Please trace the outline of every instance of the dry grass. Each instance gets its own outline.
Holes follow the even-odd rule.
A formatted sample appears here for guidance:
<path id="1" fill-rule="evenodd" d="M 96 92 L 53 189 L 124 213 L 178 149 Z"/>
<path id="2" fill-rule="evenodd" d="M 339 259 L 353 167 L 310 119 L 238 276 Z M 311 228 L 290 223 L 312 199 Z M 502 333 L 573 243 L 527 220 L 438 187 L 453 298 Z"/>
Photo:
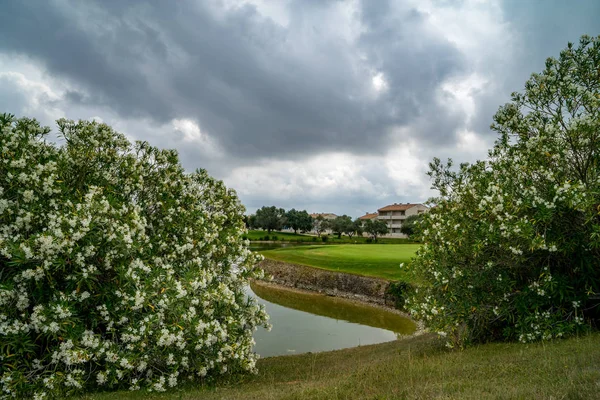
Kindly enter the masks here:
<path id="1" fill-rule="evenodd" d="M 600 334 L 592 335 L 548 343 L 528 344 L 486 344 L 459 352 L 445 350 L 432 336 L 421 336 L 406 340 L 331 352 L 270 358 L 259 361 L 259 376 L 231 377 L 215 385 L 190 385 L 170 394 L 150 395 L 143 393 L 106 393 L 88 397 L 92 399 L 324 399 L 582 399 L 600 399 Z"/>

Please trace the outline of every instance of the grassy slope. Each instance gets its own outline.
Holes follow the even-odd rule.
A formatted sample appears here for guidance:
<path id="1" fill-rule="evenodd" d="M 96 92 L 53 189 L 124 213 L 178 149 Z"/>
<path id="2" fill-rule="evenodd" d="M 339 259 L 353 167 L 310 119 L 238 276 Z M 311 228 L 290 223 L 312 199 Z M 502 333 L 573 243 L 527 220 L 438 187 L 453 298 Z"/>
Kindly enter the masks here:
<path id="1" fill-rule="evenodd" d="M 267 231 L 257 230 L 251 230 L 243 236 L 251 241 L 258 241 L 263 240 L 264 237 L 268 235 L 270 240 L 298 242 L 314 242 L 323 243 L 321 238 L 315 236 L 302 234 L 297 234 L 286 232 L 272 231 L 270 235 Z M 356 235 L 351 238 L 344 236 L 338 239 L 336 235 L 329 235 L 326 243 L 367 243 L 367 237 L 357 237 Z M 389 244 L 410 243 L 409 239 L 397 238 L 378 238 L 377 244 Z M 276 235 L 276 239 L 272 238 Z"/>
<path id="2" fill-rule="evenodd" d="M 420 245 L 413 244 L 383 245 L 379 244 L 361 245 L 344 244 L 332 246 L 304 246 L 261 251 L 264 256 L 271 259 L 306 265 L 319 268 L 393 280 L 400 280 L 405 279 L 403 270 L 399 268 L 399 264 L 410 260 Z"/>
<path id="3" fill-rule="evenodd" d="M 584 337 L 548 343 L 528 344 L 488 344 L 457 352 L 446 351 L 435 344 L 430 335 L 376 345 L 323 353 L 269 358 L 258 361 L 259 375 L 223 382 L 215 387 L 189 386 L 174 393 L 158 395 L 126 392 L 89 396 L 93 399 L 277 399 L 394 399 L 398 398 L 419 399 L 443 398 L 448 399 L 562 399 L 597 399 L 600 385 L 600 334 L 595 334 Z"/>

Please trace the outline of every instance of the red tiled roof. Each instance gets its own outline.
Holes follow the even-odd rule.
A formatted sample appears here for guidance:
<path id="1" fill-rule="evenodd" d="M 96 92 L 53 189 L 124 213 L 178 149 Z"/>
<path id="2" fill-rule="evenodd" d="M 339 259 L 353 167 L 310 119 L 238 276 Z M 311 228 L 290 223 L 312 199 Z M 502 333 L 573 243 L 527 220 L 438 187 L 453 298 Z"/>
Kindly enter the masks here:
<path id="1" fill-rule="evenodd" d="M 378 216 L 378 213 L 368 213 L 358 218 L 361 220 L 367 220 L 375 218 Z"/>
<path id="2" fill-rule="evenodd" d="M 416 206 L 420 205 L 422 204 L 416 204 L 407 203 L 403 204 L 396 204 L 388 205 L 384 207 L 377 210 L 378 212 L 393 211 L 404 211 Z"/>

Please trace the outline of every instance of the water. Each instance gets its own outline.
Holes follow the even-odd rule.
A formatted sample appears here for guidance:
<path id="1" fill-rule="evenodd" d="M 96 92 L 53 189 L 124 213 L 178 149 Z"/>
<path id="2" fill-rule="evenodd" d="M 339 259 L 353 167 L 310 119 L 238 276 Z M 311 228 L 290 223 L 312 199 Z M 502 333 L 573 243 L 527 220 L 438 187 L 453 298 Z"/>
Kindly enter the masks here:
<path id="1" fill-rule="evenodd" d="M 272 330 L 268 332 L 261 328 L 254 335 L 256 343 L 255 351 L 263 357 L 334 350 L 395 340 L 398 336 L 412 334 L 416 328 L 414 322 L 397 314 L 378 308 L 356 303 L 345 299 L 316 294 L 300 293 L 261 284 L 252 284 L 248 291 L 250 295 L 256 297 L 260 303 L 264 304 L 271 318 Z"/>

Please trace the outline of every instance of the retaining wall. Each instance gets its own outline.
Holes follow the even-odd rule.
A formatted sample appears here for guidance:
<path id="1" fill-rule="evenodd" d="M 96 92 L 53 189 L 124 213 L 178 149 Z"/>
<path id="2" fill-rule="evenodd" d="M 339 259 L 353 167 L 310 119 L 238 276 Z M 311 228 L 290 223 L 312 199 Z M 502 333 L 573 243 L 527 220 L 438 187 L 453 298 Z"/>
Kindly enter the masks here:
<path id="1" fill-rule="evenodd" d="M 272 278 L 272 282 L 285 286 L 308 290 L 335 296 L 355 299 L 378 304 L 394 304 L 394 299 L 385 295 L 390 282 L 384 279 L 368 277 L 332 271 L 279 261 L 269 259 L 265 259 L 258 265 L 265 270 L 265 280 Z"/>

